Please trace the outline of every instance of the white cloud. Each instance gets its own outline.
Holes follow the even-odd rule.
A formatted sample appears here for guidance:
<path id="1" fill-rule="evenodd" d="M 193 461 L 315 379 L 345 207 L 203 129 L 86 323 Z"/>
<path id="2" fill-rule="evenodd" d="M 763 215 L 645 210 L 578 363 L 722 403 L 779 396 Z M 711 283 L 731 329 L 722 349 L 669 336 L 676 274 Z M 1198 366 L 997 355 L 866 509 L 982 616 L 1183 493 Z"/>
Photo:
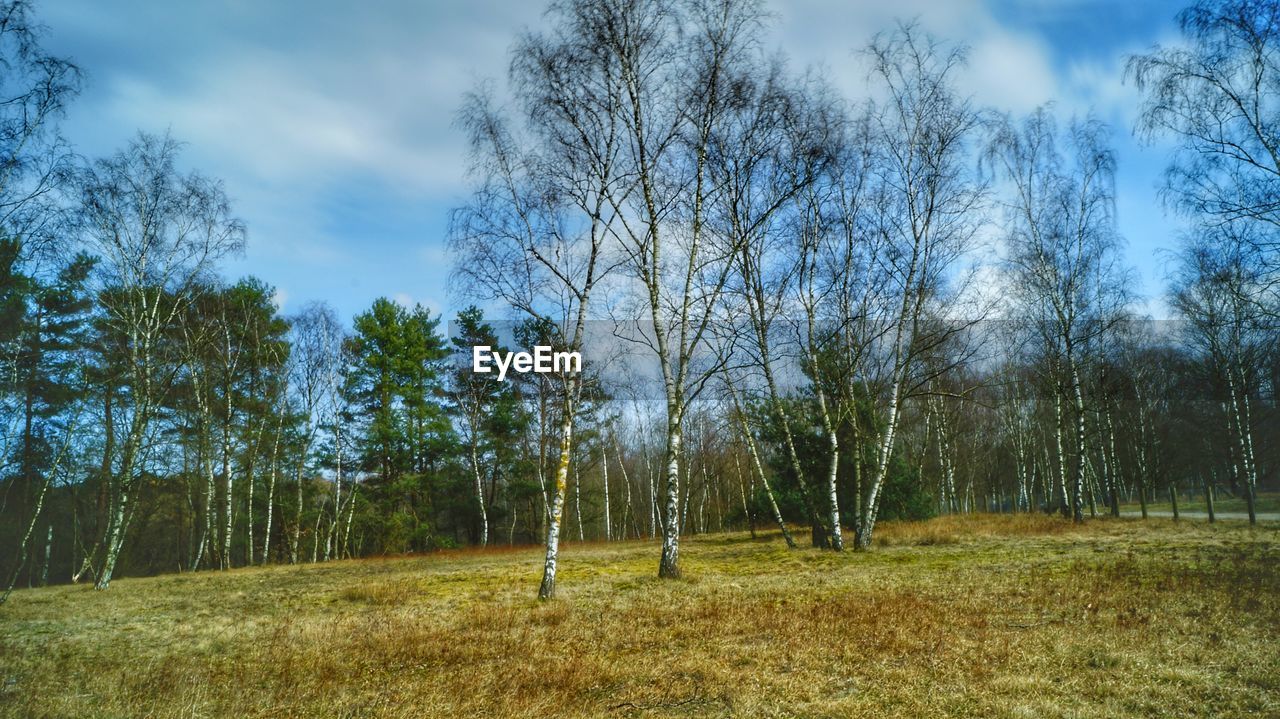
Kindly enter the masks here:
<path id="1" fill-rule="evenodd" d="M 1011 33 L 992 24 L 973 44 L 968 66 L 962 76 L 961 89 L 971 94 L 977 103 L 1020 114 L 1027 113 L 1059 96 L 1060 92 L 1058 80 L 1051 66 L 1048 49 L 1040 42 L 1032 37 Z"/>
<path id="2" fill-rule="evenodd" d="M 449 108 L 460 101 L 461 90 L 448 100 L 426 89 L 412 89 L 414 73 L 403 69 L 338 90 L 334 78 L 300 63 L 266 52 L 199 69 L 194 81 L 175 92 L 135 77 L 116 78 L 108 113 L 120 126 L 156 129 L 157 118 L 162 118 L 178 138 L 190 141 L 200 154 L 252 180 L 283 185 L 292 183 L 315 187 L 354 177 L 373 178 L 410 195 L 442 191 L 456 184 L 463 158 L 449 128 Z M 439 109 L 433 117 L 385 101 L 401 85 L 422 104 Z"/>
<path id="3" fill-rule="evenodd" d="M 968 66 L 957 75 L 961 91 L 973 96 L 976 102 L 1022 113 L 1058 95 L 1059 83 L 1053 70 L 1049 49 L 1037 36 L 1013 31 L 1000 23 L 982 1 L 970 0 L 940 3 L 929 0 L 902 0 L 892 3 L 847 3 L 834 6 L 817 0 L 798 0 L 780 8 L 776 39 L 799 66 L 822 65 L 824 77 L 851 99 L 866 97 L 869 91 L 866 80 L 868 67 L 861 53 L 877 32 L 892 29 L 896 22 L 917 22 L 922 30 L 945 42 L 963 41 L 970 49 Z"/>

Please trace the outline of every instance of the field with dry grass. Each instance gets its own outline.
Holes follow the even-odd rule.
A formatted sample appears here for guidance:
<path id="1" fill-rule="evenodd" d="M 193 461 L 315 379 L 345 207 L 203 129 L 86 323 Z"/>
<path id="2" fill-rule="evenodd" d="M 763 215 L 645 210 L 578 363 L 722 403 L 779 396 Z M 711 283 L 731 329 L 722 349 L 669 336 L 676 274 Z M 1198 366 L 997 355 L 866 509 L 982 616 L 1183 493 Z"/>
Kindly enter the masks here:
<path id="1" fill-rule="evenodd" d="M 1077 528 L 1054 517 L 960 517 L 881 526 L 872 552 L 837 554 L 808 549 L 788 551 L 776 534 L 754 540 L 744 533 L 687 539 L 681 547 L 685 580 L 657 580 L 657 545 L 641 542 L 565 546 L 557 601 L 543 604 L 533 599 L 540 573 L 539 549 L 463 551 L 428 556 L 119 580 L 105 593 L 77 585 L 18 591 L 0 611 L 0 716 L 101 717 L 449 717 L 558 716 L 921 717 L 1280 716 L 1280 526 L 1098 519 Z"/>

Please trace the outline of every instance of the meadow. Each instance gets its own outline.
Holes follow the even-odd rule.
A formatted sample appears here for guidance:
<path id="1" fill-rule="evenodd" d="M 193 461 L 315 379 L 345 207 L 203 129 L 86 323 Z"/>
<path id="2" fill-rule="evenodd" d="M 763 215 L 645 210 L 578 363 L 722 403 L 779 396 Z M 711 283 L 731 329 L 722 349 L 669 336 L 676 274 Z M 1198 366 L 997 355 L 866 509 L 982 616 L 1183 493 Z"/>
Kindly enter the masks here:
<path id="1" fill-rule="evenodd" d="M 839 554 L 811 549 L 787 550 L 776 531 L 753 539 L 746 532 L 686 538 L 682 546 L 683 580 L 657 580 L 658 545 L 644 541 L 565 545 L 557 600 L 534 599 L 541 569 L 539 548 L 502 548 L 117 580 L 103 593 L 82 585 L 19 590 L 0 611 L 0 717 L 495 717 L 512 716 L 887 717 L 1278 716 L 1280 708 L 1280 525 L 1098 519 L 1079 526 L 1046 516 L 968 516 L 881 525 L 873 550 Z"/>

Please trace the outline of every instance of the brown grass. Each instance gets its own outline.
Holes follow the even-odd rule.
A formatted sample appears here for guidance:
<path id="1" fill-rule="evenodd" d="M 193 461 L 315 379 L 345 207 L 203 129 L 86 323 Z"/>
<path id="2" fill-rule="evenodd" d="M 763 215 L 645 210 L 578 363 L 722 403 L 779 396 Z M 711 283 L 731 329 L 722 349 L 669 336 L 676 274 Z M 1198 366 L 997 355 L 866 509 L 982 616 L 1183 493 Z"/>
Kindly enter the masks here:
<path id="1" fill-rule="evenodd" d="M 923 523 L 886 523 L 877 530 L 881 546 L 864 554 L 785 549 L 780 539 L 752 541 L 742 533 L 690 539 L 682 545 L 683 581 L 656 580 L 657 546 L 645 542 L 565 547 L 558 601 L 534 601 L 541 562 L 537 548 L 120 580 L 106 594 L 75 586 L 19 591 L 0 612 L 0 716 L 300 717 L 705 716 L 777 717 L 964 716 L 1280 716 L 1280 531 L 1232 525 L 1098 520 L 1076 528 L 1056 517 L 947 517 Z"/>

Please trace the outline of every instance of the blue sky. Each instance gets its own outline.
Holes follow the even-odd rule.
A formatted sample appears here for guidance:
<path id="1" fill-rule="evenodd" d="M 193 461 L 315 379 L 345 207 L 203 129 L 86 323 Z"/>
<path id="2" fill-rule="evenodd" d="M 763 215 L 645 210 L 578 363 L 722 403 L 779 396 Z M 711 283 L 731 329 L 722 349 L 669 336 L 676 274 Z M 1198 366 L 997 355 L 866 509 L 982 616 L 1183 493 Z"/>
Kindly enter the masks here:
<path id="1" fill-rule="evenodd" d="M 507 48 L 522 29 L 540 25 L 541 0 L 318 2 L 231 0 L 171 3 L 135 0 L 36 0 L 50 49 L 83 65 L 89 85 L 70 111 L 63 129 L 81 153 L 93 157 L 119 149 L 138 129 L 171 133 L 188 144 L 182 162 L 222 179 L 250 233 L 246 255 L 226 266 L 229 276 L 253 274 L 276 286 L 285 313 L 311 300 L 327 300 L 347 319 L 381 295 L 447 312 L 453 308 L 446 291 L 449 262 L 444 245 L 448 211 L 466 196 L 465 151 L 452 119 L 464 93 L 483 78 L 503 79 Z M 1052 99 L 1063 114 L 1095 112 L 1115 130 L 1119 220 L 1152 312 L 1163 315 L 1159 298 L 1164 276 L 1161 249 L 1173 243 L 1180 224 L 1165 216 L 1156 192 L 1167 148 L 1141 146 L 1131 135 L 1138 95 L 1121 80 L 1125 55 L 1178 41 L 1174 16 L 1184 3 L 1165 0 L 845 0 L 797 0 L 770 4 L 777 17 L 771 40 L 799 67 L 815 65 L 850 98 L 866 94 L 856 49 L 898 18 L 916 18 L 926 30 L 973 48 L 962 87 L 981 103 L 1020 114 Z"/>

